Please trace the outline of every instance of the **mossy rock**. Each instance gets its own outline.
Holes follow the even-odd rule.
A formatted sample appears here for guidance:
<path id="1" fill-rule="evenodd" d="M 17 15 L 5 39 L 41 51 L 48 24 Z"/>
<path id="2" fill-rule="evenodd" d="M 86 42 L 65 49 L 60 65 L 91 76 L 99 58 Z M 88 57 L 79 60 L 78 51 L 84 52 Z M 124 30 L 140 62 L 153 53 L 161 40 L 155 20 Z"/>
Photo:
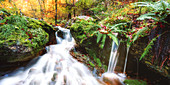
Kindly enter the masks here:
<path id="1" fill-rule="evenodd" d="M 11 14 L 6 11 L 0 9 L 0 14 L 1 12 L 0 19 L 1 17 L 0 23 L 1 21 L 0 28 L 0 63 L 2 66 L 9 65 L 15 63 L 19 63 L 31 60 L 31 59 L 36 57 L 42 54 L 45 53 L 40 51 L 45 50 L 45 46 L 48 44 L 56 44 L 55 29 L 54 31 L 53 27 L 44 21 L 34 19 L 30 18 L 24 16 L 16 15 Z M 10 68 L 9 66 L 8 68 Z"/>
<path id="2" fill-rule="evenodd" d="M 30 28 L 37 29 L 38 28 L 42 28 L 47 34 L 48 32 L 49 37 L 48 42 L 48 44 L 56 44 L 57 42 L 56 41 L 55 32 L 58 30 L 54 28 L 56 27 L 53 27 L 44 21 L 43 20 L 39 20 L 35 19 L 27 18 L 28 22 L 28 25 L 26 25 Z"/>
<path id="3" fill-rule="evenodd" d="M 86 16 L 80 16 L 76 18 L 75 17 L 73 24 L 69 28 L 71 32 L 72 35 L 76 41 L 77 45 L 77 47 L 75 47 L 83 53 L 88 54 L 90 54 L 88 55 L 92 57 L 90 58 L 93 58 L 97 60 L 98 57 L 103 63 L 103 64 L 108 65 L 109 61 L 110 54 L 112 41 L 108 36 L 106 39 L 104 49 L 101 48 L 101 42 L 97 43 L 97 38 L 96 34 L 93 33 L 99 28 L 97 27 L 99 27 L 97 23 L 93 18 Z"/>

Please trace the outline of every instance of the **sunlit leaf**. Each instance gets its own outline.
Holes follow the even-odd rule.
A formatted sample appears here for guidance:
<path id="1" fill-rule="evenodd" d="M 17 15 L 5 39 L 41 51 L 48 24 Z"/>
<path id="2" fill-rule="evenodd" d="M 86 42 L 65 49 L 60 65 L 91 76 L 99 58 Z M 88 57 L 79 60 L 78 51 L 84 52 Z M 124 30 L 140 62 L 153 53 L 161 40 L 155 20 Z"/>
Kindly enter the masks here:
<path id="1" fill-rule="evenodd" d="M 103 34 L 103 37 L 101 43 L 101 48 L 103 48 L 105 44 L 106 36 L 106 34 Z"/>
<path id="2" fill-rule="evenodd" d="M 144 27 L 141 29 L 134 35 L 133 42 L 137 40 L 140 36 L 141 35 L 145 32 L 143 31 L 145 31 L 149 28 L 146 27 Z"/>
<path id="3" fill-rule="evenodd" d="M 154 15 L 155 17 L 155 13 L 147 13 L 149 14 L 144 14 L 137 18 L 136 20 L 143 20 L 148 19 L 152 19 L 156 21 L 158 21 L 158 19 L 153 17 Z"/>
<path id="4" fill-rule="evenodd" d="M 89 64 L 93 67 L 96 66 L 90 61 L 89 60 Z"/>
<path id="5" fill-rule="evenodd" d="M 97 63 L 100 68 L 102 66 L 101 62 L 99 58 L 97 58 Z"/>
<path id="6" fill-rule="evenodd" d="M 117 46 L 118 44 L 118 40 L 116 36 L 112 34 L 109 33 L 108 36 L 110 36 L 116 44 Z"/>
<path id="7" fill-rule="evenodd" d="M 98 44 L 100 40 L 103 34 L 102 35 L 99 31 L 98 33 L 97 38 L 97 42 Z"/>

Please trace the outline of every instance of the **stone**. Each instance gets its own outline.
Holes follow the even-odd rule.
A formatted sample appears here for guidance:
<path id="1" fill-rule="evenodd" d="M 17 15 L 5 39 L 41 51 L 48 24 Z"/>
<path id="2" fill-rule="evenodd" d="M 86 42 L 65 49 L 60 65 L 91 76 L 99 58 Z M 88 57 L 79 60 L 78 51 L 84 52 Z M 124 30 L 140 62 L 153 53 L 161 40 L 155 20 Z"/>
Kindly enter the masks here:
<path id="1" fill-rule="evenodd" d="M 108 85 L 124 85 L 122 81 L 122 78 L 117 75 L 118 74 L 112 73 L 104 73 L 103 75 L 102 73 L 102 78 L 103 82 L 104 82 Z"/>

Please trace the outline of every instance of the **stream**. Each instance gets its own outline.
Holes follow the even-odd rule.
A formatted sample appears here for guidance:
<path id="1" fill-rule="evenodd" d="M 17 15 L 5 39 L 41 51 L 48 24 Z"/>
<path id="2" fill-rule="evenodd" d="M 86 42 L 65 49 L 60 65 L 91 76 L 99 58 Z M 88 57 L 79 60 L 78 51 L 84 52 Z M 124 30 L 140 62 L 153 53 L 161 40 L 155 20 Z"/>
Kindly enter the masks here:
<path id="1" fill-rule="evenodd" d="M 57 31 L 56 33 L 56 37 L 58 44 L 54 45 L 51 45 L 46 47 L 47 51 L 47 53 L 34 59 L 25 67 L 21 67 L 15 71 L 2 77 L 0 81 L 0 85 L 101 85 L 95 77 L 94 78 L 90 70 L 83 64 L 74 59 L 69 53 L 70 50 L 74 48 L 75 43 L 74 39 L 71 35 L 70 30 L 59 27 L 58 27 L 63 33 L 63 38 L 57 36 Z"/>

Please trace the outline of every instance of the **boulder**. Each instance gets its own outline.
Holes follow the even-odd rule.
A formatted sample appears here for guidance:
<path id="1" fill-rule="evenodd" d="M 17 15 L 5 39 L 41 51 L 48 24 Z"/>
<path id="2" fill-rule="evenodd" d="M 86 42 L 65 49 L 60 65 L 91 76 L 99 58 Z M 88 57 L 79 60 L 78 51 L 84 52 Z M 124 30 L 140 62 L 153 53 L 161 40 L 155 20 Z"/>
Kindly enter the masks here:
<path id="1" fill-rule="evenodd" d="M 103 75 L 102 73 L 102 78 L 103 82 L 104 82 L 108 85 L 124 85 L 122 81 L 123 79 L 121 77 L 114 73 L 104 73 Z"/>
<path id="2" fill-rule="evenodd" d="M 0 21 L 0 44 L 0 75 L 4 75 L 2 74 L 7 72 L 5 71 L 13 70 L 19 67 L 20 66 L 26 65 L 26 63 L 27 63 L 34 58 L 45 53 L 46 52 L 45 47 L 46 45 L 55 44 L 56 44 L 55 29 L 50 25 L 44 21 L 34 19 L 23 16 L 10 14 L 7 10 L 3 9 L 4 10 L 0 10 L 1 14 L 0 15 L 1 20 Z"/>

